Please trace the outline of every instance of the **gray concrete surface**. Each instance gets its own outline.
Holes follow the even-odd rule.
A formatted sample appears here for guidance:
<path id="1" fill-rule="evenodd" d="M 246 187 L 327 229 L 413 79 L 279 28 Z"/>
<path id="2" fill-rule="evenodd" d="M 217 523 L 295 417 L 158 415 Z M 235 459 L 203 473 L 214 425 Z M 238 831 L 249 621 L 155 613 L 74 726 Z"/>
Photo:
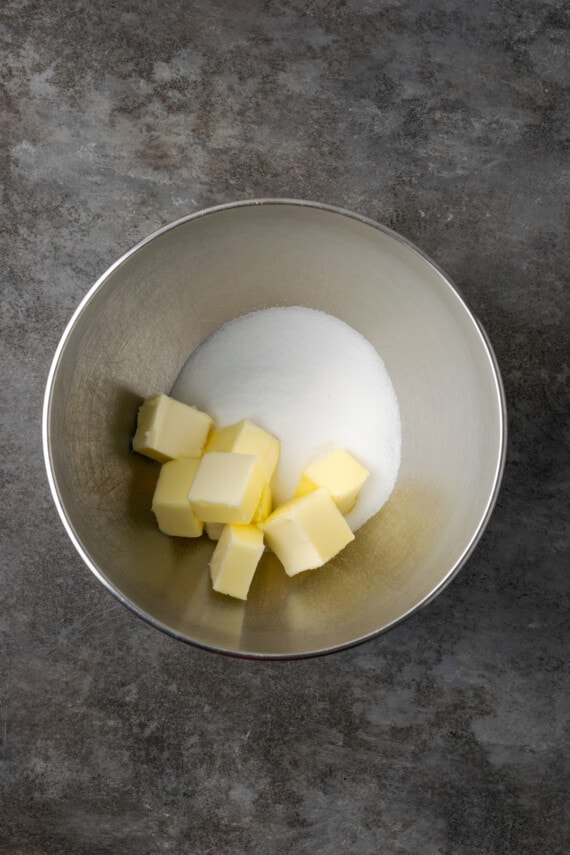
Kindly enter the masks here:
<path id="1" fill-rule="evenodd" d="M 0 8 L 2 201 L 1 284 L 2 440 L 0 602 L 0 852 L 4 855 L 108 855 L 112 853 L 271 853 L 383 855 L 561 855 L 570 851 L 568 815 L 568 524 L 569 416 L 567 147 L 568 15 L 564 3 L 550 0 L 408 0 L 279 0 L 257 1 L 4 0 Z M 511 431 L 505 482 L 494 516 L 477 551 L 456 580 L 431 606 L 388 635 L 343 653 L 316 660 L 276 664 L 231 660 L 184 646 L 146 626 L 112 598 L 81 563 L 58 521 L 44 474 L 40 437 L 42 396 L 53 352 L 70 315 L 94 280 L 129 246 L 164 223 L 211 204 L 257 196 L 295 196 L 341 205 L 386 223 L 423 247 L 460 285 L 491 336 L 505 378 Z"/>

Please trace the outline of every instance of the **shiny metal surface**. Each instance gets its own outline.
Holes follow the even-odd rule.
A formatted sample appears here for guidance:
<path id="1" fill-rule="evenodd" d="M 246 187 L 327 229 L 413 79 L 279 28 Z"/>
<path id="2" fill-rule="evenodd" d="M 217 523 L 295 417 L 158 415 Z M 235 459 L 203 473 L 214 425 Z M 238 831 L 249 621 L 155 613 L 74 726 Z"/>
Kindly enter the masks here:
<path id="1" fill-rule="evenodd" d="M 146 239 L 115 263 L 92 288 L 74 315 L 57 349 L 47 384 L 43 425 L 44 452 L 52 494 L 67 531 L 87 566 L 126 605 L 154 625 L 183 640 L 218 651 L 247 656 L 275 658 L 312 655 L 345 647 L 387 630 L 439 593 L 467 559 L 486 525 L 498 492 L 505 455 L 505 403 L 497 364 L 483 330 L 445 275 L 417 249 L 388 229 L 345 211 L 292 200 L 264 200 L 218 207 L 178 221 Z M 304 305 L 335 314 L 370 339 L 384 360 L 399 398 L 402 422 L 402 461 L 397 485 L 386 507 L 357 533 L 356 540 L 325 568 L 288 579 L 272 555 L 264 555 L 246 604 L 212 593 L 207 569 L 212 543 L 168 538 L 158 532 L 150 507 L 159 465 L 129 452 L 138 405 L 149 394 L 170 389 L 189 354 L 205 337 L 234 316 L 274 305 Z"/>

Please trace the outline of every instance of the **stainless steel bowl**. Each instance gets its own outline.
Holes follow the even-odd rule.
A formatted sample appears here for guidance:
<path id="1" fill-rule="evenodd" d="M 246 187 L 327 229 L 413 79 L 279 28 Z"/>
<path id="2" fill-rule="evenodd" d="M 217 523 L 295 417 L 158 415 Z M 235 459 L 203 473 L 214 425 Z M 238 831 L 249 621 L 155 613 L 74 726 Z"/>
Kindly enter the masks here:
<path id="1" fill-rule="evenodd" d="M 93 286 L 73 316 L 56 351 L 46 389 L 43 426 L 45 460 L 54 500 L 67 532 L 87 566 L 118 599 L 151 624 L 185 641 L 223 653 L 264 658 L 302 657 L 337 650 L 384 632 L 437 596 L 468 558 L 485 528 L 496 498 L 504 465 L 506 429 L 504 397 L 498 367 L 484 331 L 446 275 L 417 248 L 387 228 L 349 212 L 317 204 L 288 200 L 260 200 L 221 206 L 183 218 L 148 237 L 120 258 Z M 207 566 L 213 545 L 205 539 L 185 541 L 160 535 L 150 508 L 159 465 L 128 451 L 139 404 L 148 394 L 170 390 L 190 352 L 216 329 L 233 317 L 274 305 L 305 305 L 336 315 L 364 335 L 382 355 L 398 396 L 402 423 L 402 461 L 396 488 L 383 510 L 357 533 L 356 540 L 325 568 L 288 579 L 272 554 L 265 554 L 245 604 L 211 592 Z"/>

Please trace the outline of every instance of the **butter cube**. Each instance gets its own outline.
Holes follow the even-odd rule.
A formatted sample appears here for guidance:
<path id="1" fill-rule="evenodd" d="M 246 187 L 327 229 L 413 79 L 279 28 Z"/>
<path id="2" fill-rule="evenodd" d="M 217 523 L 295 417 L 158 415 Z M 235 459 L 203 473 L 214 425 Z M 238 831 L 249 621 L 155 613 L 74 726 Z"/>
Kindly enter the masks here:
<path id="1" fill-rule="evenodd" d="M 196 516 L 204 522 L 243 524 L 250 523 L 259 504 L 266 481 L 265 473 L 256 456 L 229 452 L 211 452 L 205 454 L 200 462 L 196 476 L 188 494 L 188 498 Z"/>
<path id="2" fill-rule="evenodd" d="M 256 524 L 263 522 L 269 515 L 272 509 L 272 495 L 270 485 L 266 484 L 262 492 L 260 500 L 252 518 L 252 522 Z"/>
<path id="3" fill-rule="evenodd" d="M 272 506 L 272 496 L 270 487 L 267 483 L 263 489 L 259 503 L 254 513 L 251 523 L 256 524 L 265 520 L 271 512 Z M 207 536 L 214 541 L 218 541 L 222 533 L 224 527 L 224 523 L 217 523 L 207 522 L 204 526 Z"/>
<path id="4" fill-rule="evenodd" d="M 265 535 L 266 542 L 280 560 L 289 576 L 321 566 L 333 557 L 354 539 L 354 535 L 326 488 L 319 488 L 303 496 L 294 498 L 279 507 L 259 526 Z"/>
<path id="5" fill-rule="evenodd" d="M 253 577 L 264 549 L 262 532 L 256 525 L 236 525 L 230 524 L 225 526 L 210 561 L 210 574 L 214 590 L 242 600 L 246 600 Z"/>
<path id="6" fill-rule="evenodd" d="M 160 462 L 181 458 L 198 458 L 202 457 L 208 434 L 214 422 L 209 415 L 162 394 L 158 394 L 146 399 L 139 409 L 137 427 L 132 443 L 133 450 Z"/>
<path id="7" fill-rule="evenodd" d="M 350 512 L 354 506 L 360 490 L 370 474 L 360 463 L 346 451 L 341 449 L 310 465 L 303 470 L 295 496 L 302 496 L 320 487 L 324 487 L 328 490 L 341 513 L 346 514 Z"/>
<path id="8" fill-rule="evenodd" d="M 164 534 L 183 537 L 198 537 L 202 534 L 203 524 L 195 515 L 188 500 L 188 493 L 194 480 L 199 464 L 198 460 L 188 458 L 167 462 L 161 467 L 152 502 L 152 510 L 156 516 L 159 528 Z"/>
<path id="9" fill-rule="evenodd" d="M 209 539 L 215 541 L 219 540 L 225 526 L 223 523 L 216 523 L 208 522 L 204 524 L 204 529 Z"/>
<path id="10" fill-rule="evenodd" d="M 266 474 L 267 482 L 271 480 L 277 465 L 280 453 L 280 443 L 277 438 L 248 420 L 245 419 L 233 425 L 213 431 L 208 440 L 205 452 L 218 451 L 257 455 Z"/>

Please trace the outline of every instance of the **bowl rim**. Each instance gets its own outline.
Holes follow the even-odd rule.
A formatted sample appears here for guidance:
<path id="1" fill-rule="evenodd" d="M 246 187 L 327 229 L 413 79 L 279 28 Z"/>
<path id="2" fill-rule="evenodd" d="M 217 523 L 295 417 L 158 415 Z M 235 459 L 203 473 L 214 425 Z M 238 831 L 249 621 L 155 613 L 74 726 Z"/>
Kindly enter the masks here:
<path id="1" fill-rule="evenodd" d="M 415 244 L 392 229 L 371 218 L 341 207 L 321 202 L 285 197 L 269 197 L 238 200 L 207 207 L 183 216 L 159 228 L 138 242 L 125 252 L 103 272 L 82 298 L 63 331 L 52 360 L 47 378 L 42 410 L 42 447 L 48 482 L 54 503 L 65 530 L 80 557 L 94 575 L 115 598 L 151 626 L 178 640 L 197 648 L 235 658 L 271 661 L 288 661 L 326 655 L 354 647 L 386 633 L 434 600 L 450 583 L 470 558 L 484 533 L 497 502 L 505 467 L 508 435 L 506 396 L 497 358 L 486 331 L 470 306 L 461 290 L 441 267 Z M 356 638 L 330 646 L 311 650 L 286 653 L 267 653 L 256 651 L 238 651 L 206 643 L 178 632 L 141 609 L 112 585 L 85 551 L 71 524 L 58 491 L 52 463 L 50 435 L 50 418 L 53 387 L 63 352 L 77 322 L 87 305 L 115 270 L 153 240 L 183 224 L 232 209 L 269 205 L 312 208 L 355 220 L 385 234 L 418 256 L 434 270 L 458 299 L 474 325 L 490 363 L 499 405 L 499 453 L 491 490 L 480 520 L 462 553 L 443 579 L 421 600 L 403 614 L 386 625 Z"/>

